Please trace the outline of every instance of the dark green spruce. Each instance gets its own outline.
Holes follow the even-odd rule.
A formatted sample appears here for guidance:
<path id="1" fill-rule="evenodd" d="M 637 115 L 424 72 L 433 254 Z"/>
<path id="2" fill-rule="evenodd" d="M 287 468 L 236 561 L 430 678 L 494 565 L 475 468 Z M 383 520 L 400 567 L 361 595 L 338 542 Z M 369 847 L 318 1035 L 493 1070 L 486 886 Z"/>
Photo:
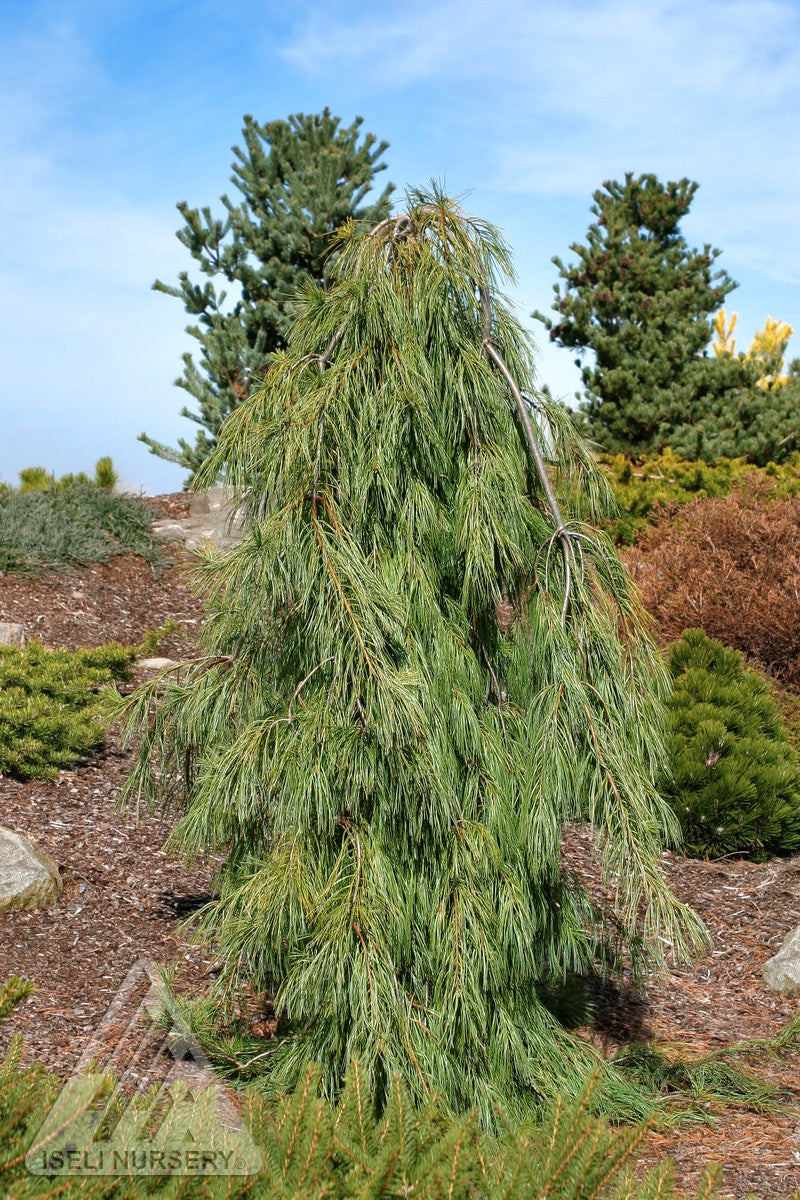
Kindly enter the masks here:
<path id="1" fill-rule="evenodd" d="M 274 356 L 262 387 L 229 417 L 203 475 L 227 480 L 250 515 L 244 542 L 204 564 L 200 577 L 209 612 L 200 659 L 140 691 L 130 702 L 129 727 L 143 736 L 127 799 L 174 804 L 180 815 L 169 845 L 190 855 L 207 848 L 226 854 L 218 899 L 206 910 L 202 928 L 223 964 L 216 998 L 222 1007 L 245 982 L 274 994 L 280 1029 L 254 1068 L 272 1088 L 293 1088 L 315 1062 L 326 1094 L 335 1095 L 355 1059 L 379 1108 L 398 1077 L 418 1103 L 437 1092 L 452 1110 L 472 1108 L 490 1125 L 499 1106 L 518 1116 L 563 1090 L 574 1095 L 599 1063 L 592 1048 L 565 1031 L 539 997 L 542 986 L 594 968 L 611 969 L 621 943 L 657 962 L 665 944 L 682 954 L 702 936 L 694 917 L 670 894 L 658 858 L 678 827 L 654 783 L 665 764 L 663 731 L 666 678 L 610 541 L 584 522 L 603 511 L 604 481 L 561 408 L 549 406 L 535 391 L 531 343 L 498 288 L 512 266 L 494 227 L 468 216 L 443 195 L 410 194 L 408 211 L 365 234 L 347 226 L 328 289 L 306 288 L 287 348 Z M 561 836 L 570 821 L 592 823 L 598 835 L 598 872 L 610 887 L 602 910 L 561 862 Z M 597 1101 L 618 1113 L 637 1111 L 637 1092 L 608 1066 Z"/>
<path id="2" fill-rule="evenodd" d="M 183 375 L 175 382 L 195 400 L 196 409 L 183 408 L 182 415 L 199 425 L 194 444 L 182 438 L 175 449 L 142 434 L 140 438 L 155 454 L 196 472 L 214 447 L 223 421 L 249 394 L 263 375 L 272 354 L 283 346 L 295 314 L 294 293 L 308 282 L 323 284 L 328 276 L 332 234 L 349 219 L 370 226 L 388 214 L 392 186 L 370 199 L 376 174 L 386 167 L 381 160 L 388 144 L 361 132 L 361 117 L 346 127 L 326 109 L 319 115 L 300 114 L 263 124 L 246 115 L 242 134 L 245 148 L 235 147 L 232 180 L 242 198 L 221 197 L 225 215 L 215 216 L 208 207 L 196 210 L 183 201 L 177 205 L 185 224 L 176 236 L 188 249 L 203 277 L 199 283 L 183 271 L 176 287 L 156 281 L 154 289 L 179 298 L 194 322 L 186 329 L 199 343 L 199 360 L 185 353 Z"/>

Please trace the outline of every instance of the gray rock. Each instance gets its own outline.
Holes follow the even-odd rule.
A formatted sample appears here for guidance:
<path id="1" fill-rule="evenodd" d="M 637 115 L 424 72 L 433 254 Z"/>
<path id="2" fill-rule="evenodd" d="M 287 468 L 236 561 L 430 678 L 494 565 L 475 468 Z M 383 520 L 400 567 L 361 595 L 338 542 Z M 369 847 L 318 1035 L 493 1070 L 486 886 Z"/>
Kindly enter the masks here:
<path id="1" fill-rule="evenodd" d="M 763 978 L 769 988 L 785 996 L 800 995 L 800 926 L 788 935 L 777 954 L 767 961 L 763 969 Z"/>
<path id="2" fill-rule="evenodd" d="M 193 518 L 220 514 L 224 516 L 232 511 L 233 503 L 233 492 L 230 488 L 219 485 L 204 491 L 192 493 L 189 500 L 190 514 Z"/>
<path id="3" fill-rule="evenodd" d="M 183 526 L 179 523 L 170 519 L 162 519 L 154 522 L 152 526 L 153 531 L 157 536 L 166 541 L 183 541 L 185 537 L 185 531 Z"/>
<path id="4" fill-rule="evenodd" d="M 179 521 L 169 518 L 161 519 L 155 522 L 152 527 L 157 536 L 166 541 L 183 542 L 188 550 L 209 549 L 223 549 L 240 540 L 243 534 L 241 517 L 234 504 L 232 490 L 221 487 L 216 487 L 204 492 L 190 494 L 190 516 Z"/>
<path id="5" fill-rule="evenodd" d="M 147 671 L 156 672 L 173 668 L 178 667 L 179 663 L 175 660 L 165 657 L 154 657 L 138 660 L 138 666 Z"/>
<path id="6" fill-rule="evenodd" d="M 4 622 L 0 622 L 0 644 L 10 645 L 21 648 L 25 645 L 26 640 L 23 624 Z"/>
<path id="7" fill-rule="evenodd" d="M 192 492 L 189 497 L 189 510 L 191 518 L 198 518 L 207 517 L 210 512 L 209 495 L 207 491 L 201 491 L 197 492 Z"/>
<path id="8" fill-rule="evenodd" d="M 226 535 L 216 528 L 198 527 L 191 527 L 186 530 L 186 549 L 197 549 L 218 548 L 227 542 Z"/>
<path id="9" fill-rule="evenodd" d="M 41 907 L 51 902 L 61 892 L 62 884 L 57 864 L 49 855 L 28 838 L 0 826 L 0 913 L 15 909 Z"/>

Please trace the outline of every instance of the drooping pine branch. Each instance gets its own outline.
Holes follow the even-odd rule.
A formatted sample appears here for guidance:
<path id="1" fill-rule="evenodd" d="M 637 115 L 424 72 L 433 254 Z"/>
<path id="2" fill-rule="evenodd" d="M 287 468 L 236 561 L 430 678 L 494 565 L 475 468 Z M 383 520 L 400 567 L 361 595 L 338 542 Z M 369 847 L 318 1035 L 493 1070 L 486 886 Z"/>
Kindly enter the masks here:
<path id="1" fill-rule="evenodd" d="M 219 899 L 205 913 L 204 929 L 222 955 L 221 996 L 246 980 L 275 994 L 282 1032 L 268 1063 L 273 1085 L 294 1084 L 317 1061 L 326 1092 L 335 1094 L 353 1057 L 361 1060 L 371 1093 L 384 1104 L 389 1078 L 398 1074 L 418 1100 L 437 1090 L 454 1109 L 475 1105 L 488 1123 L 498 1102 L 516 1114 L 562 1087 L 573 1091 L 594 1067 L 594 1052 L 565 1033 L 540 996 L 542 985 L 613 961 L 615 936 L 659 959 L 666 941 L 680 954 L 699 938 L 697 925 L 661 879 L 658 855 L 677 827 L 654 782 L 663 764 L 662 671 L 611 543 L 584 524 L 602 504 L 602 482 L 567 424 L 536 392 L 530 344 L 498 288 L 511 263 L 498 233 L 442 196 L 413 193 L 405 216 L 383 222 L 367 235 L 345 229 L 330 290 L 307 289 L 288 348 L 276 355 L 263 387 L 227 420 L 207 469 L 231 483 L 251 520 L 246 540 L 200 572 L 209 612 L 202 657 L 176 681 L 167 681 L 152 721 L 149 691 L 132 702 L 145 736 L 128 795 L 177 802 L 181 815 L 171 843 L 188 853 L 211 846 L 227 853 Z M 561 868 L 561 837 L 569 821 L 589 821 L 597 831 L 610 899 L 605 906 Z M 611 1070 L 601 1091 L 608 1101 L 636 1112 L 638 1096 Z"/>

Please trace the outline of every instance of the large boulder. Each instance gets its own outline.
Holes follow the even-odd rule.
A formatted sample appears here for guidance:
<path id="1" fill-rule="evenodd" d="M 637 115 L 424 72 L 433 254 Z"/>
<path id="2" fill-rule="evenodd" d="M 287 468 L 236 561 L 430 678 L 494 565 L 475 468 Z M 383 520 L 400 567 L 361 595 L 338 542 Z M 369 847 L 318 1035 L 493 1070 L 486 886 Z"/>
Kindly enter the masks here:
<path id="1" fill-rule="evenodd" d="M 41 907 L 51 902 L 60 892 L 62 885 L 57 864 L 50 856 L 27 837 L 0 826 L 0 913 L 15 909 Z"/>
<path id="2" fill-rule="evenodd" d="M 763 978 L 768 987 L 784 996 L 800 995 L 800 926 L 788 935 L 777 954 L 767 961 L 763 969 Z"/>
<path id="3" fill-rule="evenodd" d="M 171 518 L 164 518 L 153 522 L 152 527 L 153 533 L 163 541 L 172 542 L 181 542 L 185 540 L 186 532 L 182 523 Z"/>
<path id="4" fill-rule="evenodd" d="M 23 625 L 18 623 L 8 622 L 0 622 L 0 644 L 8 645 L 21 648 L 25 646 L 26 639 Z"/>
<path id="5" fill-rule="evenodd" d="M 204 518 L 208 516 L 222 520 L 230 519 L 234 513 L 234 494 L 232 489 L 221 485 L 217 485 L 203 491 L 192 492 L 189 497 L 190 514 L 192 518 Z"/>
<path id="6" fill-rule="evenodd" d="M 158 672 L 179 667 L 180 663 L 173 659 L 165 657 L 152 657 L 138 660 L 136 665 L 141 669 L 148 672 Z"/>

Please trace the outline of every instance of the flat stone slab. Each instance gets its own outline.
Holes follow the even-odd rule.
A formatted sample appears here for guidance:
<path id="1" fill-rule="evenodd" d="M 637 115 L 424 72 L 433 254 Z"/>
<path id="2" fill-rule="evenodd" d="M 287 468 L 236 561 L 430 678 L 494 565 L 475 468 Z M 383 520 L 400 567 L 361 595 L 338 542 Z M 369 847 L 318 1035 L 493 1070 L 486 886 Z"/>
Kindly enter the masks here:
<path id="1" fill-rule="evenodd" d="M 767 961 L 763 969 L 763 978 L 768 987 L 784 996 L 800 995 L 800 926 L 788 935 L 777 954 Z"/>
<path id="2" fill-rule="evenodd" d="M 0 826 L 0 914 L 15 909 L 25 909 L 45 906 L 57 897 L 62 887 L 58 866 L 52 858 L 29 838 Z"/>
<path id="3" fill-rule="evenodd" d="M 185 530 L 181 523 L 168 518 L 153 522 L 152 528 L 154 533 L 164 541 L 182 541 L 185 537 Z"/>
<path id="4" fill-rule="evenodd" d="M 217 485 L 204 491 L 192 492 L 189 496 L 190 515 L 192 518 L 207 519 L 209 515 L 213 518 L 227 519 L 234 513 L 234 494 L 233 489 L 222 485 Z"/>

